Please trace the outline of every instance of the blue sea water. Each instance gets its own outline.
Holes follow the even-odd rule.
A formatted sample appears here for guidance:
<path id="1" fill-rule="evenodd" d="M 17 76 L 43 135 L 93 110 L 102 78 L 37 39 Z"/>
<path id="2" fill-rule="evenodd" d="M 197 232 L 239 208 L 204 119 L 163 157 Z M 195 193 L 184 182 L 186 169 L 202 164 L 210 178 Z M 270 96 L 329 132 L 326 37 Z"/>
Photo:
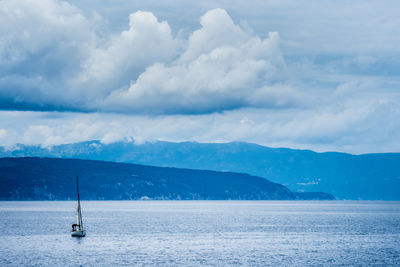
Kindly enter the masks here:
<path id="1" fill-rule="evenodd" d="M 0 266 L 230 266 L 234 265 L 251 266 L 334 266 L 339 265 L 354 266 L 367 265 L 400 266 L 400 202 L 316 201 L 86 201 L 82 203 L 84 224 L 88 235 L 84 238 L 75 238 L 70 236 L 71 225 L 74 221 L 76 203 L 65 201 L 53 202 L 0 202 Z"/>

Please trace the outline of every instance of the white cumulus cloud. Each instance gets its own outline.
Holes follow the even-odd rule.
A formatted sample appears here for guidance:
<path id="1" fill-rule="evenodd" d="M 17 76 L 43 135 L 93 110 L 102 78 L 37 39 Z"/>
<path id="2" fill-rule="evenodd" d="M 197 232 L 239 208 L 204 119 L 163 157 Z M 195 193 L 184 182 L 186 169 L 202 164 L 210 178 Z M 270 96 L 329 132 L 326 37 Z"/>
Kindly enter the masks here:
<path id="1" fill-rule="evenodd" d="M 270 32 L 267 38 L 262 38 L 235 23 L 224 9 L 214 9 L 207 12 L 199 19 L 201 27 L 190 34 L 187 40 L 173 36 L 170 26 L 166 21 L 159 21 L 152 12 L 137 11 L 129 15 L 129 28 L 117 34 L 109 33 L 99 27 L 105 23 L 98 15 L 88 18 L 77 8 L 67 3 L 54 0 L 45 0 L 38 3 L 29 0 L 15 1 L 8 0 L 0 2 L 0 60 L 2 64 L 0 68 L 0 105 L 2 109 L 27 110 L 60 110 L 105 111 L 128 113 L 166 114 L 207 113 L 246 107 L 279 107 L 287 105 L 295 105 L 298 99 L 296 90 L 285 82 L 285 64 L 279 48 L 280 39 L 278 32 Z"/>
<path id="2" fill-rule="evenodd" d="M 188 45 L 180 57 L 169 63 L 158 63 L 149 67 L 126 89 L 114 91 L 105 99 L 104 106 L 105 110 L 122 112 L 127 111 L 149 113 L 203 113 L 255 106 L 266 107 L 271 107 L 294 104 L 295 90 L 284 84 L 285 64 L 279 49 L 279 34 L 271 31 L 266 39 L 262 39 L 243 29 L 234 23 L 225 10 L 216 9 L 208 12 L 201 18 L 201 28 L 192 33 L 188 41 Z"/>
<path id="3" fill-rule="evenodd" d="M 120 33 L 121 34 L 111 36 L 104 47 L 93 48 L 89 53 L 88 59 L 84 62 L 82 70 L 77 79 L 73 79 L 70 85 L 71 90 L 85 88 L 90 98 L 88 101 L 98 98 L 102 98 L 111 92 L 120 88 L 129 86 L 130 81 L 136 79 L 147 67 L 156 62 L 163 62 L 171 60 L 177 53 L 180 44 L 179 40 L 173 38 L 169 25 L 166 21 L 159 22 L 155 16 L 149 12 L 138 11 L 129 15 L 129 29 Z M 98 108 L 95 103 L 90 103 L 94 109 Z"/>

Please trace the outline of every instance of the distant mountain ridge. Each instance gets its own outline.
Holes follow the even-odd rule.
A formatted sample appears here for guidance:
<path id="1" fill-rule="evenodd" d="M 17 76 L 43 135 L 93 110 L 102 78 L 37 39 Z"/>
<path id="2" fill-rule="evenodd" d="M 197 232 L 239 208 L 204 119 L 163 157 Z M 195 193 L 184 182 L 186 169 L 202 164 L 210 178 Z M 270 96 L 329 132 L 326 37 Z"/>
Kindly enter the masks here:
<path id="1" fill-rule="evenodd" d="M 294 192 L 309 191 L 320 191 L 330 193 L 341 199 L 388 200 L 400 200 L 400 153 L 373 154 L 355 155 L 334 152 L 318 153 L 308 150 L 298 150 L 283 148 L 271 148 L 249 143 L 238 142 L 226 143 L 201 143 L 185 142 L 181 143 L 163 142 L 146 143 L 137 145 L 132 142 L 118 142 L 110 144 L 104 144 L 98 141 L 85 142 L 55 146 L 50 148 L 42 148 L 38 146 L 27 146 L 21 145 L 15 150 L 0 149 L 0 156 L 5 157 L 33 156 L 48 157 L 89 159 L 133 163 L 158 166 L 247 173 L 251 175 L 259 176 L 284 185 Z"/>
<path id="2" fill-rule="evenodd" d="M 80 191 L 81 199 L 98 200 L 124 200 L 147 199 L 182 200 L 283 200 L 306 199 L 335 199 L 332 195 L 320 192 L 303 194 L 304 193 L 293 193 L 285 187 L 262 178 L 245 174 L 235 173 L 172 168 L 158 167 L 121 163 L 88 160 L 70 159 L 38 158 L 0 158 L 0 200 L 67 200 L 76 198 L 76 189 L 75 178 L 79 173 L 80 179 Z"/>

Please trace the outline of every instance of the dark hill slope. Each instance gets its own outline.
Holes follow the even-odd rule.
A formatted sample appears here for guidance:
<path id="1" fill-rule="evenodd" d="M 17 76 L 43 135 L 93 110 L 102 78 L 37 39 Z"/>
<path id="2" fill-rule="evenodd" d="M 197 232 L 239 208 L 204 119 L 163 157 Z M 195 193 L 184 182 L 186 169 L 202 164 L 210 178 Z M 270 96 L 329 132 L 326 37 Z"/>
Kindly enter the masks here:
<path id="1" fill-rule="evenodd" d="M 61 145 L 48 148 L 44 148 L 37 146 L 28 146 L 20 145 L 12 150 L 4 148 L 0 150 L 0 157 L 16 157 L 29 156 L 90 159 L 140 164 L 156 166 L 236 172 L 262 177 L 286 186 L 292 191 L 319 191 L 331 193 L 341 199 L 400 200 L 400 153 L 391 153 L 354 155 L 343 153 L 318 153 L 307 150 L 297 150 L 281 148 L 270 148 L 254 144 L 237 142 L 229 143 L 201 143 L 185 142 L 181 143 L 161 142 L 138 144 L 131 142 L 120 142 L 109 144 L 103 144 L 97 141 Z"/>
<path id="2" fill-rule="evenodd" d="M 49 200 L 54 199 L 63 200 L 76 198 L 75 186 L 75 176 L 79 175 L 80 179 L 81 197 L 85 199 L 100 200 L 98 199 L 115 200 L 138 199 L 142 198 L 161 199 L 243 199 L 256 200 L 279 199 L 301 199 L 302 195 L 295 195 L 285 187 L 262 178 L 239 173 L 208 171 L 172 168 L 155 167 L 141 165 L 87 160 L 39 158 L 1 158 L 0 163 L 0 180 L 1 184 L 0 199 L 5 200 Z M 332 199 L 332 195 L 317 193 L 314 198 L 323 199 Z"/>

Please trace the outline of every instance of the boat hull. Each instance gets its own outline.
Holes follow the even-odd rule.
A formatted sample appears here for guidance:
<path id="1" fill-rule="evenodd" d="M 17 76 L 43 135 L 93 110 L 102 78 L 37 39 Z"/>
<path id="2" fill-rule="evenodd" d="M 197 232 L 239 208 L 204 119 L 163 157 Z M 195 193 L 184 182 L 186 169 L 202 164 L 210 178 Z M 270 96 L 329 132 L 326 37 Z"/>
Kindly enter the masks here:
<path id="1" fill-rule="evenodd" d="M 73 231 L 71 232 L 71 236 L 76 237 L 84 237 L 86 235 L 86 231 L 84 230 L 76 230 L 78 231 Z"/>

